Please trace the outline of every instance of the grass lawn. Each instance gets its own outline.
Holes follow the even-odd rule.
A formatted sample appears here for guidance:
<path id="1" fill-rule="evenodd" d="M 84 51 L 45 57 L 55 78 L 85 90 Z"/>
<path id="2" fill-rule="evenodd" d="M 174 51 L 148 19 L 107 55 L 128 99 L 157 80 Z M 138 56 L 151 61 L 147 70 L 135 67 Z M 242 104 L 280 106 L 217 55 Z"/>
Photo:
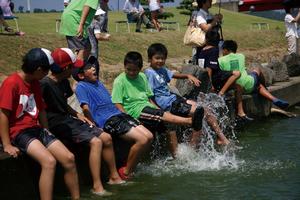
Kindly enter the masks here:
<path id="1" fill-rule="evenodd" d="M 135 25 L 130 25 L 133 32 L 127 33 L 125 24 L 120 26 L 121 30 L 116 34 L 114 20 L 125 20 L 125 14 L 121 12 L 109 12 L 109 29 L 112 36 L 111 42 L 100 42 L 100 59 L 104 70 L 106 68 L 112 70 L 116 67 L 122 66 L 123 58 L 127 51 L 133 50 L 141 52 L 144 57 L 145 62 L 147 62 L 146 51 L 148 46 L 154 42 L 159 42 L 164 43 L 168 48 L 169 52 L 168 63 L 182 63 L 184 59 L 189 59 L 191 52 L 191 48 L 183 45 L 182 39 L 185 31 L 187 22 L 189 17 L 184 15 L 179 14 L 179 10 L 170 7 L 167 11 L 174 13 L 175 17 L 167 20 L 172 21 L 178 21 L 180 24 L 180 32 L 174 30 L 158 32 L 150 32 L 144 29 L 142 33 L 134 33 Z M 285 29 L 283 22 L 271 20 L 233 12 L 222 10 L 224 16 L 223 27 L 224 39 L 235 39 L 240 46 L 239 51 L 245 53 L 249 62 L 254 60 L 260 62 L 265 62 L 274 57 L 282 57 L 286 48 L 286 42 L 284 37 Z M 30 14 L 16 14 L 19 18 L 19 25 L 22 31 L 27 33 L 23 37 L 0 34 L 0 73 L 7 74 L 19 69 L 22 62 L 22 57 L 30 48 L 37 47 L 43 47 L 52 50 L 57 47 L 66 47 L 65 37 L 55 32 L 55 19 L 60 18 L 61 13 L 45 13 L 37 14 L 34 13 Z M 250 25 L 255 22 L 264 22 L 269 24 L 271 30 L 250 30 Z M 212 8 L 212 13 L 217 12 L 217 9 Z M 13 26 L 15 22 L 7 21 Z"/>

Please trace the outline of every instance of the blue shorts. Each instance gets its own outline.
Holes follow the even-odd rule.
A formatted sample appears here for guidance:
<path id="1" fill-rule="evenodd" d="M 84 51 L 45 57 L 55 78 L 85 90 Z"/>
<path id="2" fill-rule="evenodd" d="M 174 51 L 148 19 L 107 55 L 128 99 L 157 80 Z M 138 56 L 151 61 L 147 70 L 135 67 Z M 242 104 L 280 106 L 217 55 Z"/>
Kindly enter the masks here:
<path id="1" fill-rule="evenodd" d="M 26 129 L 21 132 L 13 139 L 12 144 L 17 147 L 24 153 L 26 153 L 29 145 L 32 141 L 36 139 L 38 140 L 47 148 L 55 141 L 57 140 L 53 134 L 51 133 L 46 129 L 38 127 L 34 128 L 32 128 Z"/>
<path id="2" fill-rule="evenodd" d="M 253 76 L 254 82 L 254 84 L 253 89 L 251 93 L 257 93 L 258 92 L 258 88 L 260 84 L 259 77 L 259 76 L 256 72 L 252 71 L 254 72 L 250 72 L 249 74 L 252 78 Z"/>

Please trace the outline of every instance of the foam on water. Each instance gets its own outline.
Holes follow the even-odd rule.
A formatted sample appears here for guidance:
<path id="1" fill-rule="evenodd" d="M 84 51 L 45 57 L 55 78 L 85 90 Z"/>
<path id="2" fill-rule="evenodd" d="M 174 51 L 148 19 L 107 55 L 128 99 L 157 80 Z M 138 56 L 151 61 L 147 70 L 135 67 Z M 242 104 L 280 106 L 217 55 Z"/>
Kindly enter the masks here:
<path id="1" fill-rule="evenodd" d="M 154 160 L 149 164 L 145 164 L 138 166 L 143 169 L 137 171 L 142 173 L 151 174 L 155 176 L 159 176 L 166 174 L 173 176 L 178 176 L 185 173 L 204 171 L 222 170 L 225 169 L 229 170 L 233 169 L 234 170 L 238 168 L 245 161 L 236 159 L 236 151 L 242 149 L 235 144 L 239 143 L 236 139 L 230 120 L 227 107 L 223 99 L 219 96 L 215 94 L 206 94 L 200 93 L 198 100 L 198 104 L 207 108 L 218 120 L 220 126 L 224 133 L 226 132 L 227 137 L 231 138 L 231 144 L 226 147 L 216 147 L 215 142 L 216 135 L 207 124 L 205 119 L 203 122 L 203 130 L 204 135 L 198 149 L 196 150 L 185 143 L 179 144 L 178 149 L 177 158 L 173 160 L 169 157 L 161 157 Z M 184 132 L 188 132 L 191 130 L 187 130 Z M 158 143 L 157 146 L 161 146 Z"/>

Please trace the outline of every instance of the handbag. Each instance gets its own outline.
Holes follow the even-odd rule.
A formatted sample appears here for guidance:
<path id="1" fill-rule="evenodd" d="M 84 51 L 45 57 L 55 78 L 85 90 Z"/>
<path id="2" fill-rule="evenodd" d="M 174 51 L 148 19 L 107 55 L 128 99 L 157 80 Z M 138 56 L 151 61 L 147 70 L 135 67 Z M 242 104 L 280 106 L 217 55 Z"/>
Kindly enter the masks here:
<path id="1" fill-rule="evenodd" d="M 205 32 L 199 27 L 197 27 L 189 25 L 185 33 L 183 40 L 184 45 L 193 46 L 195 46 L 200 47 L 205 45 Z"/>

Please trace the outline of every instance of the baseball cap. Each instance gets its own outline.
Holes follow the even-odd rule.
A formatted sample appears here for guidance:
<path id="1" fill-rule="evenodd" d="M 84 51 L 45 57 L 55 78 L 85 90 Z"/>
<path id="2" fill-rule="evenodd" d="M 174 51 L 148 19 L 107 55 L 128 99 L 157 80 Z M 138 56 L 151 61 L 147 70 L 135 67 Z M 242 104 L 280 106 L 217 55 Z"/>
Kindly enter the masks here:
<path id="1" fill-rule="evenodd" d="M 79 68 L 73 68 L 72 71 L 72 75 L 73 79 L 77 81 L 81 81 L 81 80 L 78 75 L 84 72 L 85 69 L 90 69 L 88 68 L 94 67 L 99 68 L 99 64 L 97 58 L 94 56 L 89 56 L 89 57 L 85 62 L 84 66 L 83 66 Z"/>
<path id="2" fill-rule="evenodd" d="M 23 61 L 29 65 L 34 66 L 47 66 L 51 68 L 54 64 L 55 65 L 54 61 L 51 55 L 51 53 L 48 49 L 42 48 L 34 48 L 30 50 L 29 50 L 25 56 L 24 57 Z"/>
<path id="3" fill-rule="evenodd" d="M 73 53 L 71 49 L 67 48 L 58 48 L 54 50 L 51 55 L 56 65 L 51 68 L 51 71 L 57 73 L 59 73 L 63 71 L 68 65 L 73 64 L 71 65 L 75 68 L 79 68 L 83 66 L 84 64 L 83 60 L 77 59 L 76 55 Z"/>

